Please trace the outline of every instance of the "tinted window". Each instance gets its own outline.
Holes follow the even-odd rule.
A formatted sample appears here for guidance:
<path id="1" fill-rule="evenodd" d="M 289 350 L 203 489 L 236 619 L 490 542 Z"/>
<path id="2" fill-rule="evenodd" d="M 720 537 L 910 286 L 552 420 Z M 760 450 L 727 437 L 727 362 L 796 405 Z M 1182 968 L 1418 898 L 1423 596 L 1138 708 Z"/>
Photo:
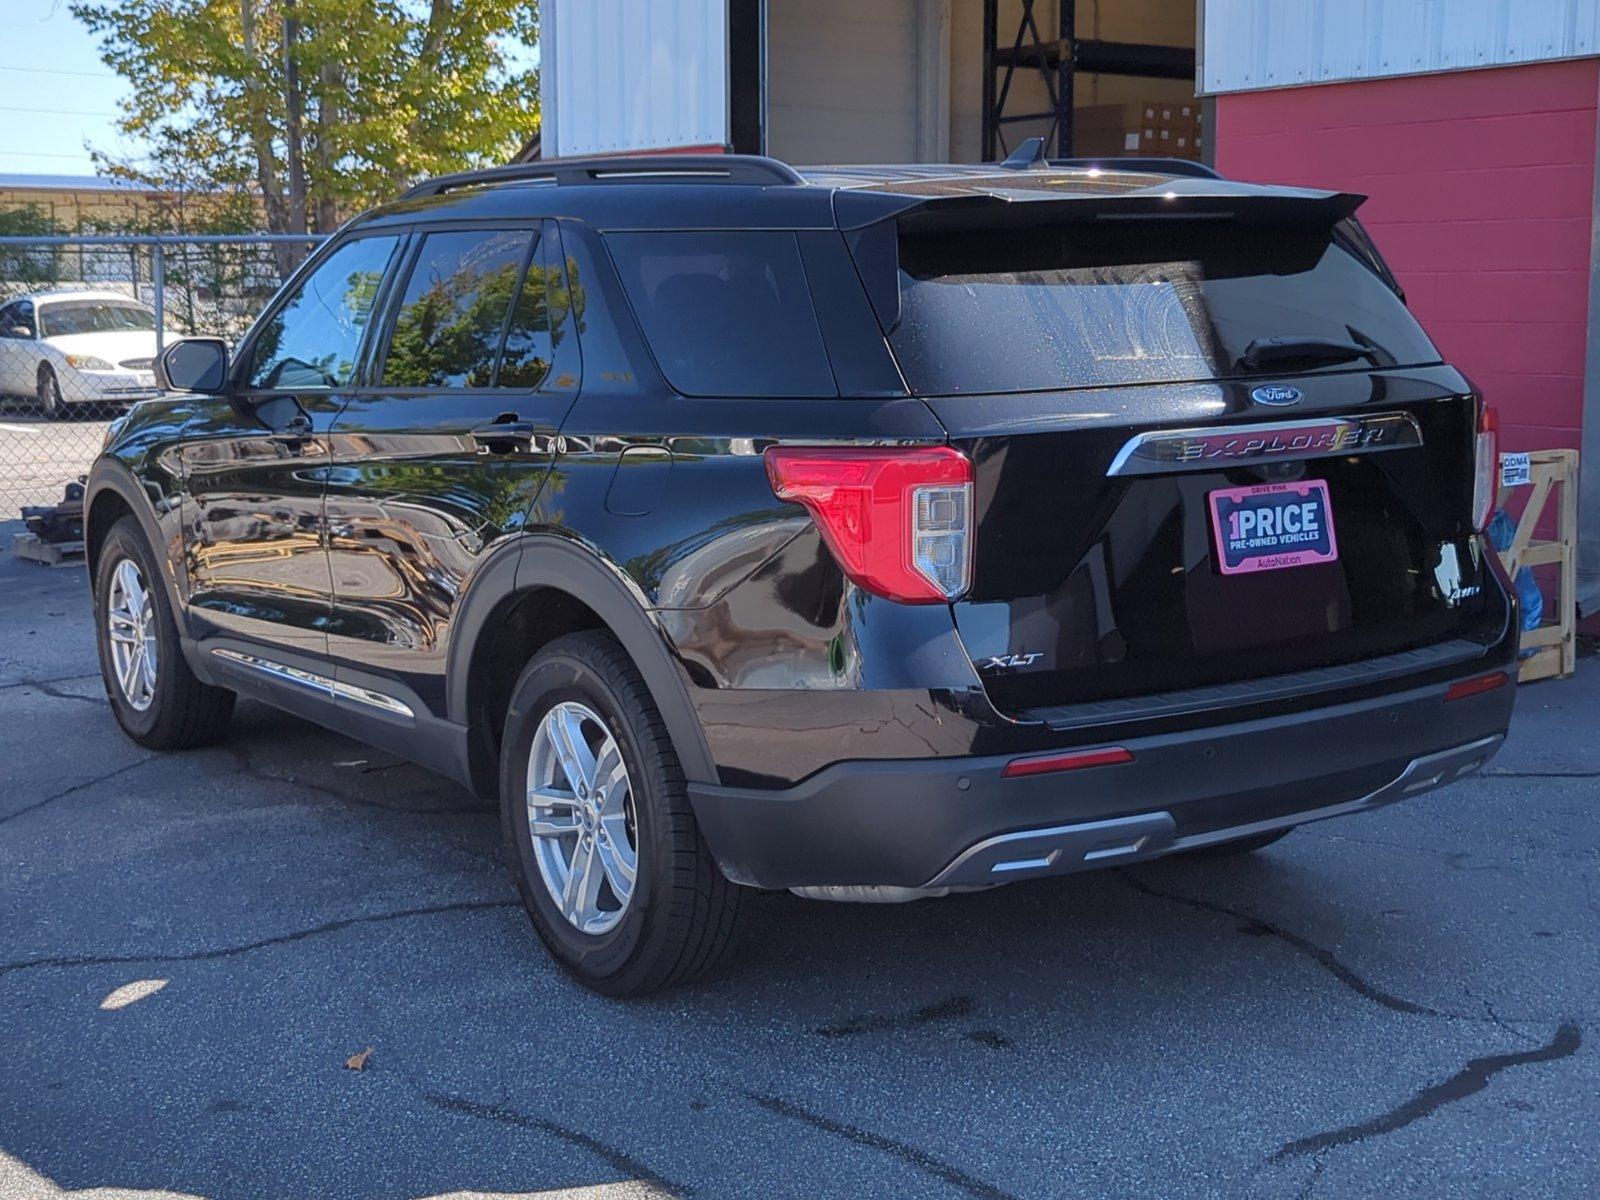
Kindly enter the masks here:
<path id="1" fill-rule="evenodd" d="M 153 312 L 135 304 L 103 301 L 82 301 L 41 305 L 38 310 L 42 336 L 103 332 L 136 331 L 153 331 L 155 327 Z"/>
<path id="2" fill-rule="evenodd" d="M 251 387 L 293 389 L 323 389 L 347 385 L 353 377 L 357 353 L 387 264 L 398 239 L 386 236 L 355 239 L 338 248 L 310 274 L 276 313 L 262 327 L 252 352 L 252 366 L 247 378 Z"/>
<path id="3" fill-rule="evenodd" d="M 976 393 L 1211 379 L 1305 367 L 1338 369 L 1436 362 L 1439 354 L 1404 306 L 1372 269 L 1326 233 L 1303 233 L 1142 222 L 1136 231 L 1081 225 L 1042 229 L 907 235 L 900 239 L 901 320 L 889 340 L 914 391 L 924 394 Z M 1350 342 L 1368 352 L 1359 359 L 1253 366 L 1243 361 L 1252 340 L 1277 337 Z"/>
<path id="4" fill-rule="evenodd" d="M 561 303 L 565 293 L 558 259 L 553 260 L 549 254 L 535 251 L 516 297 L 506 332 L 496 383 L 502 387 L 535 388 L 543 382 L 550 369 L 553 351 L 551 330 L 553 305 Z"/>
<path id="5" fill-rule="evenodd" d="M 838 394 L 817 325 L 794 234 L 777 232 L 718 232 L 714 233 L 631 233 L 607 235 L 607 242 L 650 347 L 668 381 L 681 393 L 698 396 L 832 396 Z"/>
<path id="6" fill-rule="evenodd" d="M 424 240 L 402 295 L 382 373 L 383 384 L 398 387 L 487 387 L 493 384 L 495 364 L 507 320 L 534 237 L 530 231 L 488 233 L 477 231 L 429 234 Z"/>

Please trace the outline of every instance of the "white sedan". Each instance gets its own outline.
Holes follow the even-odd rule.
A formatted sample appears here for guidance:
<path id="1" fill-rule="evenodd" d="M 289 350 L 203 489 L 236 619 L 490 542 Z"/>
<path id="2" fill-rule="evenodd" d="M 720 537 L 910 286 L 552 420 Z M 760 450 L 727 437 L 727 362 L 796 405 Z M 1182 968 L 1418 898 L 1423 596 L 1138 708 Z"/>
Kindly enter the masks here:
<path id="1" fill-rule="evenodd" d="M 46 417 L 63 417 L 72 404 L 125 404 L 157 394 L 153 366 L 157 346 L 155 313 L 149 306 L 118 293 L 97 291 L 59 291 L 18 296 L 0 306 L 0 393 L 34 396 Z M 164 337 L 169 341 L 181 336 L 168 330 Z"/>

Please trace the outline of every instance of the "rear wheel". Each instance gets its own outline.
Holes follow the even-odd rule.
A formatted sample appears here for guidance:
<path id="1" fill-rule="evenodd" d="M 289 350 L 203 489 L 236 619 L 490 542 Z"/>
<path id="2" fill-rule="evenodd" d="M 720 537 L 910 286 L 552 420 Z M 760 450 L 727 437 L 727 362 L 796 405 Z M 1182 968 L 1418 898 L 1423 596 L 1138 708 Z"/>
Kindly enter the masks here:
<path id="1" fill-rule="evenodd" d="M 502 744 L 501 799 L 504 831 L 519 892 L 540 937 L 556 960 L 583 984 L 608 995 L 639 995 L 687 981 L 713 969 L 731 940 L 740 894 L 714 863 L 695 822 L 681 770 L 661 718 L 637 670 L 617 642 L 607 634 L 591 631 L 561 637 L 542 650 L 525 668 L 513 691 Z"/>
<path id="2" fill-rule="evenodd" d="M 53 420 L 63 419 L 66 415 L 66 406 L 62 396 L 57 378 L 52 368 L 43 364 L 38 371 L 36 393 L 39 409 L 46 418 Z"/>
<path id="3" fill-rule="evenodd" d="M 1185 852 L 1188 857 L 1199 859 L 1225 859 L 1256 852 L 1275 843 L 1286 836 L 1292 830 L 1282 829 L 1209 845 Z"/>
<path id="4" fill-rule="evenodd" d="M 123 516 L 108 531 L 96 566 L 94 590 L 97 644 L 104 683 L 115 718 L 132 740 L 156 750 L 171 750 L 213 743 L 227 731 L 235 699 L 233 692 L 205 684 L 194 675 L 183 656 L 171 607 L 157 563 L 134 516 Z"/>

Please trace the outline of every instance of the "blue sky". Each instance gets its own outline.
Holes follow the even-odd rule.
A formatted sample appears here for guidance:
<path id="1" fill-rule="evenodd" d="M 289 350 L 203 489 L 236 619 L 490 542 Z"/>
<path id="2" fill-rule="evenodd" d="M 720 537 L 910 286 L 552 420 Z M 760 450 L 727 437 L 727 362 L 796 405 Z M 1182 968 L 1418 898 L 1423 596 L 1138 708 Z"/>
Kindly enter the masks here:
<path id="1" fill-rule="evenodd" d="M 0 157 L 0 172 L 15 173 L 93 174 L 92 166 L 84 142 L 120 155 L 131 149 L 113 128 L 119 99 L 126 93 L 122 82 L 100 62 L 94 37 L 68 13 L 65 0 L 0 0 Z"/>
<path id="2" fill-rule="evenodd" d="M 138 148 L 120 136 L 114 126 L 119 100 L 127 93 L 124 84 L 99 58 L 96 39 L 68 12 L 66 0 L 0 0 L 0 172 L 42 174 L 94 174 L 85 142 L 119 157 L 130 157 Z M 512 60 L 537 64 L 536 48 L 511 52 Z"/>

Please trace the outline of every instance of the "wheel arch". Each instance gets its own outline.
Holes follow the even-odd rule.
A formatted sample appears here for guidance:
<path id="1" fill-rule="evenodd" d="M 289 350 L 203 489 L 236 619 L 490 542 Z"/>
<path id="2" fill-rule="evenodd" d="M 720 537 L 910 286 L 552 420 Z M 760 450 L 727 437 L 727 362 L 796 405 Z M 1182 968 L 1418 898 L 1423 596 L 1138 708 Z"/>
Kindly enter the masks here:
<path id="1" fill-rule="evenodd" d="M 156 515 L 144 490 L 127 467 L 113 459 L 102 458 L 92 466 L 85 489 L 83 525 L 85 554 L 90 588 L 94 586 L 99 556 L 110 528 L 123 516 L 132 515 L 138 522 L 149 546 L 163 566 L 162 581 L 167 591 L 175 622 L 181 635 L 188 637 L 186 613 L 175 573 L 182 568 L 181 527 L 176 531 L 181 544 L 173 545 L 163 535 Z"/>
<path id="2" fill-rule="evenodd" d="M 531 628 L 534 641 L 516 643 L 527 654 L 514 664 L 517 674 L 539 646 L 563 634 L 586 628 L 604 629 L 617 639 L 640 673 L 665 724 L 686 778 L 690 782 L 717 783 L 719 778 L 683 676 L 662 630 L 616 569 L 583 545 L 554 534 L 528 534 L 491 557 L 483 566 L 462 605 L 447 663 L 447 719 L 467 731 L 467 771 L 474 791 L 489 795 L 498 787 L 498 731 L 485 720 L 486 702 L 493 699 L 494 665 L 502 661 L 494 652 L 505 629 Z"/>

